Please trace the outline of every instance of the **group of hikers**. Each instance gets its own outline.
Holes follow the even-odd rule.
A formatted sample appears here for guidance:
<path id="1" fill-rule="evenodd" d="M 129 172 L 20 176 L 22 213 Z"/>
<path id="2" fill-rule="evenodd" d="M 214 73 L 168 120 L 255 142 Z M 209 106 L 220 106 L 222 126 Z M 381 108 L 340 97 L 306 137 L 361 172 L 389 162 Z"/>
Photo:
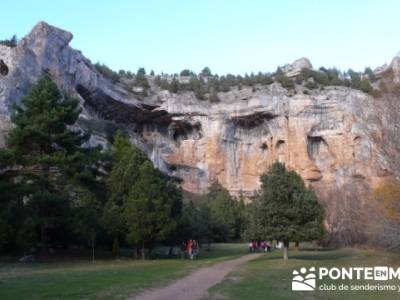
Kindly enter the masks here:
<path id="1" fill-rule="evenodd" d="M 198 241 L 194 239 L 190 239 L 182 242 L 181 247 L 181 251 L 180 251 L 182 259 L 187 258 L 191 260 L 197 259 L 199 255 L 199 252 L 200 246 Z M 249 242 L 248 246 L 249 248 L 249 252 L 271 252 L 272 248 L 270 243 L 268 242 L 270 241 L 262 240 L 254 240 Z M 278 244 L 276 247 L 278 248 Z"/>
<path id="2" fill-rule="evenodd" d="M 197 259 L 199 255 L 199 249 L 200 247 L 198 241 L 197 241 L 194 239 L 190 239 L 187 241 L 182 242 L 181 247 L 181 252 L 182 258 L 189 257 L 189 259 L 194 260 L 192 259 Z"/>
<path id="3" fill-rule="evenodd" d="M 270 252 L 271 250 L 271 246 L 269 242 L 264 240 L 260 241 L 254 240 L 252 241 L 250 241 L 248 246 L 249 248 L 249 252 Z"/>

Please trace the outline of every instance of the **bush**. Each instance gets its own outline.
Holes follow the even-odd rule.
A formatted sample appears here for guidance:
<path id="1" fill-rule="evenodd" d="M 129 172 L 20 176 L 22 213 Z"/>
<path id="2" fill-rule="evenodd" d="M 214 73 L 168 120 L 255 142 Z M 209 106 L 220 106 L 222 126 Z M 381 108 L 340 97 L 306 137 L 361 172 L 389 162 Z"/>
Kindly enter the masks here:
<path id="1" fill-rule="evenodd" d="M 311 81 L 307 81 L 305 85 L 305 87 L 311 90 L 316 88 L 318 87 L 318 83 L 317 85 L 314 81 L 309 80 Z"/>
<path id="2" fill-rule="evenodd" d="M 366 93 L 371 94 L 373 92 L 373 88 L 372 87 L 368 80 L 364 79 L 363 78 L 360 82 L 359 86 L 360 90 Z"/>
<path id="3" fill-rule="evenodd" d="M 277 82 L 280 83 L 283 88 L 289 89 L 293 89 L 295 85 L 293 80 L 287 77 L 286 75 L 282 74 L 276 77 Z"/>
<path id="4" fill-rule="evenodd" d="M 179 90 L 179 83 L 177 79 L 175 78 L 174 77 L 169 85 L 169 89 L 168 87 L 169 92 L 177 94 Z"/>
<path id="5" fill-rule="evenodd" d="M 318 83 L 325 86 L 330 84 L 329 78 L 327 74 L 323 71 L 317 71 L 313 72 L 313 77 L 316 83 Z"/>
<path id="6" fill-rule="evenodd" d="M 197 99 L 202 100 L 204 100 L 204 82 L 196 77 L 192 77 L 190 80 L 190 85 L 191 89 L 194 93 Z"/>
<path id="7" fill-rule="evenodd" d="M 218 94 L 216 90 L 214 90 L 210 93 L 209 100 L 210 102 L 215 103 L 220 102 L 220 100 Z"/>
<path id="8" fill-rule="evenodd" d="M 117 82 L 120 78 L 120 76 L 114 71 L 107 66 L 107 65 L 97 62 L 94 66 L 95 66 L 96 70 L 105 77 L 113 81 L 113 82 Z"/>

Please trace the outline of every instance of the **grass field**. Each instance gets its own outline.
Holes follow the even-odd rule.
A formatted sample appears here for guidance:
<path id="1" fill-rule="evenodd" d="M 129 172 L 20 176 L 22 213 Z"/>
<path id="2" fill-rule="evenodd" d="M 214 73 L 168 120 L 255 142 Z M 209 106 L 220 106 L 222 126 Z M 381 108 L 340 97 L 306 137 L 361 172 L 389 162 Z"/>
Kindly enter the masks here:
<path id="1" fill-rule="evenodd" d="M 364 299 L 378 300 L 381 299 L 400 299 L 400 293 L 389 291 L 319 291 L 297 292 L 291 291 L 292 270 L 297 270 L 303 267 L 347 267 L 370 266 L 385 266 L 398 267 L 400 262 L 399 255 L 373 251 L 349 249 L 340 249 L 342 250 L 322 251 L 293 251 L 289 252 L 289 260 L 286 262 L 281 259 L 281 252 L 268 253 L 257 259 L 248 263 L 247 265 L 232 273 L 220 284 L 210 289 L 210 296 L 206 299 L 271 299 L 275 300 L 284 299 L 338 299 L 342 300 L 349 299 L 353 300 Z M 353 281 L 344 281 L 345 284 L 374 284 L 378 282 L 374 281 Z M 327 281 L 317 281 L 317 288 L 325 283 L 328 286 L 335 282 L 327 280 Z M 392 284 L 400 285 L 400 280 L 396 280 L 389 282 Z"/>
<path id="2" fill-rule="evenodd" d="M 197 268 L 234 258 L 247 253 L 246 244 L 217 244 L 212 246 L 212 252 L 203 251 L 200 259 L 196 261 L 173 259 L 164 259 L 144 261 L 124 260 L 108 260 L 96 261 L 95 265 L 88 261 L 77 260 L 58 262 L 37 263 L 26 265 L 11 263 L 0 264 L 0 300 L 47 299 L 125 299 L 129 296 L 135 295 L 144 289 L 163 285 L 187 274 Z M 250 262 L 231 274 L 221 283 L 211 289 L 209 299 L 327 299 L 355 300 L 360 299 L 400 299 L 400 293 L 382 291 L 378 292 L 322 291 L 300 292 L 291 292 L 292 271 L 301 267 L 320 266 L 328 267 L 365 266 L 390 266 L 395 267 L 399 266 L 400 259 L 399 255 L 364 250 L 342 249 L 318 251 L 306 250 L 289 252 L 289 261 L 283 262 L 280 251 L 264 254 L 259 258 Z M 329 285 L 331 281 L 317 282 L 317 287 L 324 283 Z"/>
<path id="3" fill-rule="evenodd" d="M 47 299 L 125 299 L 143 289 L 164 284 L 182 276 L 199 267 L 234 258 L 247 252 L 244 244 L 219 244 L 212 246 L 212 251 L 202 251 L 200 259 L 196 261 L 169 259 L 143 261 L 127 260 L 110 260 L 96 261 L 95 265 L 89 261 L 75 260 L 71 262 L 37 263 L 25 265 L 9 263 L 0 264 L 0 300 Z"/>

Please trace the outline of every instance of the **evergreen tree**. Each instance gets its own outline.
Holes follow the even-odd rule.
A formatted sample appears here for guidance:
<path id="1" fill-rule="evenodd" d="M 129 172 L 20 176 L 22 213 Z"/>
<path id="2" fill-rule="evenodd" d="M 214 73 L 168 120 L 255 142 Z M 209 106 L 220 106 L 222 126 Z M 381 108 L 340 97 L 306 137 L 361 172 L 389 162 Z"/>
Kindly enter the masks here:
<path id="1" fill-rule="evenodd" d="M 122 240 L 140 247 L 143 259 L 145 256 L 145 248 L 151 249 L 156 241 L 166 241 L 174 232 L 181 210 L 181 193 L 174 183 L 155 169 L 145 154 L 132 145 L 128 139 L 118 133 L 115 137 L 112 152 L 112 162 L 113 166 L 107 179 L 108 199 L 104 209 L 103 220 L 105 228 L 116 241 Z"/>
<path id="2" fill-rule="evenodd" d="M 73 201 L 79 203 L 79 197 L 76 193 L 77 189 L 95 181 L 95 177 L 101 155 L 98 148 L 84 148 L 83 145 L 90 137 L 79 130 L 73 130 L 69 127 L 75 124 L 79 116 L 78 101 L 61 94 L 57 87 L 48 76 L 44 76 L 38 82 L 22 100 L 21 106 L 16 106 L 12 116 L 12 120 L 15 126 L 11 131 L 7 140 L 7 149 L 0 150 L 0 165 L 8 171 L 2 173 L 2 182 L 18 192 L 7 201 L 6 206 L 10 209 L 18 209 L 21 223 L 16 233 L 16 239 L 26 246 L 35 242 L 40 235 L 43 250 L 47 249 L 50 231 L 54 232 L 58 229 L 67 227 Z"/>
<path id="3" fill-rule="evenodd" d="M 150 88 L 150 86 L 149 84 L 146 76 L 146 72 L 144 68 L 139 68 L 136 75 L 135 80 L 135 85 L 138 86 L 142 87 L 145 91 Z"/>
<path id="4" fill-rule="evenodd" d="M 180 76 L 195 76 L 194 72 L 189 70 L 190 69 L 185 69 L 180 72 Z"/>
<path id="5" fill-rule="evenodd" d="M 213 232 L 213 236 L 216 241 L 227 241 L 232 240 L 235 236 L 237 232 L 236 227 L 236 211 L 235 207 L 237 203 L 230 195 L 228 191 L 221 184 L 216 181 L 210 187 L 208 192 L 205 197 L 210 209 L 211 221 L 212 221 L 211 225 Z"/>
<path id="6" fill-rule="evenodd" d="M 143 259 L 145 258 L 145 248 L 151 249 L 156 241 L 167 241 L 174 232 L 176 228 L 181 209 L 181 196 L 180 192 L 173 183 L 159 173 L 152 165 L 151 161 L 146 161 L 139 167 L 139 177 L 130 190 L 128 195 L 125 200 L 124 211 L 124 219 L 127 225 L 127 241 L 132 244 L 139 246 L 141 250 L 141 254 Z"/>
<path id="7" fill-rule="evenodd" d="M 208 77 L 212 76 L 212 75 L 211 71 L 209 67 L 205 67 L 200 73 L 201 76 Z"/>
<path id="8" fill-rule="evenodd" d="M 148 158 L 138 149 L 132 146 L 128 138 L 123 137 L 121 133 L 117 132 L 115 136 L 111 153 L 112 168 L 106 181 L 108 195 L 108 199 L 104 207 L 103 220 L 104 227 L 111 237 L 118 240 L 124 240 L 127 229 L 127 227 L 122 217 L 124 209 L 125 200 L 132 186 L 139 179 L 139 168 Z"/>
<path id="9" fill-rule="evenodd" d="M 284 259 L 287 259 L 287 252 L 290 241 L 308 241 L 321 238 L 324 233 L 323 220 L 324 213 L 322 208 L 318 201 L 314 191 L 306 187 L 301 177 L 295 171 L 288 171 L 282 163 L 276 162 L 267 173 L 261 176 L 262 187 L 260 196 L 255 205 L 255 216 L 257 224 L 254 225 L 257 230 L 253 233 L 255 237 L 261 234 L 265 237 L 283 242 L 284 246 Z"/>

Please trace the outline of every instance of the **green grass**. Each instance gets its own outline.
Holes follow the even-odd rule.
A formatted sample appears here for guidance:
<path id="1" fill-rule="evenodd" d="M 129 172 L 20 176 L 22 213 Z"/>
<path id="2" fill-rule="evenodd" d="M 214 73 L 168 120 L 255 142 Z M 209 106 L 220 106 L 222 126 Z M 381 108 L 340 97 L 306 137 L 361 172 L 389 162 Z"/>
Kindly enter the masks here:
<path id="1" fill-rule="evenodd" d="M 242 244 L 219 244 L 212 246 L 212 251 L 202 251 L 199 260 L 195 261 L 176 259 L 150 260 L 146 261 L 124 260 L 117 261 L 113 260 L 97 261 L 94 265 L 88 261 L 79 261 L 47 263 L 36 263 L 28 265 L 14 264 L 0 264 L 0 300 L 45 299 L 124 299 L 137 293 L 146 288 L 162 285 L 187 274 L 196 268 L 233 258 L 246 253 L 246 246 Z"/>
<path id="2" fill-rule="evenodd" d="M 400 292 L 380 291 L 375 292 L 369 291 L 321 291 L 297 292 L 291 291 L 292 270 L 297 270 L 302 267 L 329 267 L 385 266 L 398 267 L 400 259 L 398 255 L 375 251 L 348 249 L 340 249 L 342 250 L 320 251 L 289 251 L 289 258 L 286 262 L 282 260 L 280 251 L 264 254 L 258 259 L 251 261 L 240 269 L 232 273 L 221 283 L 210 289 L 210 296 L 206 299 L 272 299 L 276 300 L 283 299 L 339 299 L 343 300 L 348 299 L 354 300 L 361 299 L 400 299 Z M 376 284 L 376 281 L 356 281 L 345 281 L 346 284 Z M 322 282 L 317 279 L 317 286 L 334 283 L 338 285 L 337 281 L 335 282 L 327 280 Z M 380 283 L 395 284 L 400 285 L 399 279 L 393 281 Z"/>
<path id="3" fill-rule="evenodd" d="M 147 288 L 165 285 L 174 280 L 187 274 L 197 268 L 235 258 L 248 252 L 245 244 L 214 244 L 211 251 L 202 250 L 200 260 L 194 261 L 175 259 L 164 259 L 144 261 L 138 261 L 125 259 L 120 261 L 110 260 L 101 260 L 93 264 L 88 261 L 76 260 L 38 263 L 27 265 L 7 263 L 0 264 L 0 300 L 19 299 L 123 299 L 136 294 Z M 344 249 L 340 250 L 312 251 L 289 251 L 290 260 L 285 263 L 281 258 L 281 251 L 264 254 L 259 258 L 248 263 L 229 275 L 223 282 L 210 290 L 210 299 L 304 299 L 339 299 L 343 300 L 372 299 L 400 299 L 400 293 L 386 292 L 334 292 L 330 291 L 292 292 L 291 287 L 292 271 L 301 267 L 322 266 L 328 267 L 371 266 L 383 265 L 397 267 L 400 260 L 398 255 L 365 250 Z M 319 286 L 325 282 L 318 282 Z"/>

